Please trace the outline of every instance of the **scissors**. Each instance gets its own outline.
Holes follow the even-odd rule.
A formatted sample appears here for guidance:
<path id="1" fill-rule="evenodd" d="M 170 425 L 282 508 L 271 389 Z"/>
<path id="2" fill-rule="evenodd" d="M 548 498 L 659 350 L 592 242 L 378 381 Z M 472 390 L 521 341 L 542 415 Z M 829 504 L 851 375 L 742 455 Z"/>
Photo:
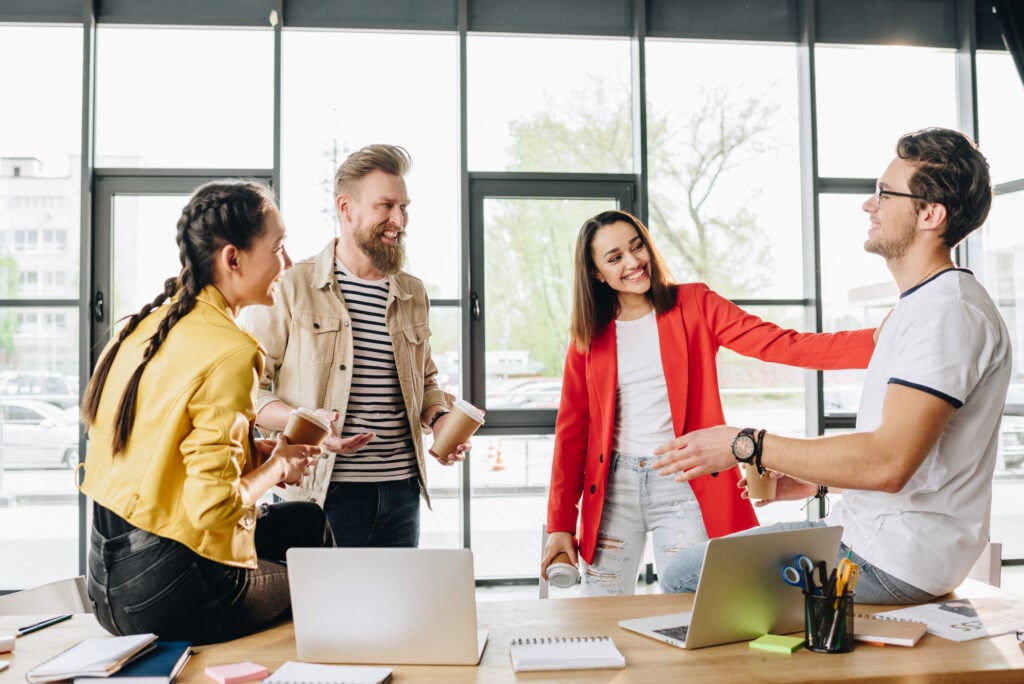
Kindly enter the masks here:
<path id="1" fill-rule="evenodd" d="M 839 561 L 836 570 L 836 582 L 835 586 L 836 606 L 838 607 L 838 599 L 848 593 L 852 593 L 859 577 L 859 566 L 848 558 L 844 558 Z"/>
<path id="2" fill-rule="evenodd" d="M 782 566 L 781 573 L 783 580 L 789 585 L 798 587 L 808 594 L 820 595 L 821 591 L 814 581 L 814 572 L 815 564 L 808 556 L 801 554 L 794 557 L 793 563 Z"/>

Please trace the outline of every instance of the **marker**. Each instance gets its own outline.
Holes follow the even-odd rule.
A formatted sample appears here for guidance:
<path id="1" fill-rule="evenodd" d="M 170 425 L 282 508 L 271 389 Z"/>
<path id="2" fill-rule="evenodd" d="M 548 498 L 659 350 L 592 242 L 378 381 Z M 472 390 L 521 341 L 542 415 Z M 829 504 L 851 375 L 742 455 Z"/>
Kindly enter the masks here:
<path id="1" fill-rule="evenodd" d="M 73 614 L 64 614 L 52 618 L 48 618 L 39 622 L 24 626 L 18 629 L 17 637 L 23 636 L 70 619 Z"/>

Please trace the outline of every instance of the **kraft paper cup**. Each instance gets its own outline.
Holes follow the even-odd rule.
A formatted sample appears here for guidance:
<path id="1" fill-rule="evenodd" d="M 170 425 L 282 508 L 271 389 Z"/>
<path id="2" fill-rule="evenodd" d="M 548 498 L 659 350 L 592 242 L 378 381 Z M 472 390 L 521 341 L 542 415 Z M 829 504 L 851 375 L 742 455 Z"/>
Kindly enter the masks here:
<path id="1" fill-rule="evenodd" d="M 751 464 L 744 464 L 744 468 L 747 482 L 747 490 L 749 498 L 754 499 L 774 499 L 776 494 L 776 486 L 777 480 L 771 477 L 767 471 L 764 476 L 760 476 L 755 466 Z"/>
<path id="2" fill-rule="evenodd" d="M 310 410 L 300 407 L 292 411 L 288 422 L 283 432 L 291 444 L 311 445 L 318 446 L 325 440 L 330 433 L 330 425 Z"/>
<path id="3" fill-rule="evenodd" d="M 449 414 L 443 424 L 442 429 L 428 451 L 435 456 L 442 458 L 455 451 L 458 445 L 469 439 L 484 422 L 484 412 L 462 399 L 455 401 Z"/>
<path id="4" fill-rule="evenodd" d="M 561 588 L 568 588 L 573 586 L 579 581 L 580 577 L 579 571 L 572 563 L 567 553 L 563 552 L 556 555 L 547 569 L 548 582 L 552 585 Z"/>

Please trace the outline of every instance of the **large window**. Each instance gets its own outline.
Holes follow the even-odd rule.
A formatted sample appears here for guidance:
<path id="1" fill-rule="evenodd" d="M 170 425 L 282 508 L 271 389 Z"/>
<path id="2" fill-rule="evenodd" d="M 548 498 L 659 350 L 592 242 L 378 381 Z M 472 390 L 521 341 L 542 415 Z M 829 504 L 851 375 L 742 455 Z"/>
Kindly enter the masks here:
<path id="1" fill-rule="evenodd" d="M 82 31 L 81 27 L 0 26 L 0 63 L 9 66 L 0 70 L 0 203 L 0 528 L 0 557 L 13 560 L 0 565 L 0 588 L 22 587 L 79 574 L 78 499 L 70 470 L 79 460 L 78 398 L 79 344 L 78 336 L 81 89 Z"/>
<path id="2" fill-rule="evenodd" d="M 0 18 L 34 8 L 21 24 L 0 25 L 0 64 L 0 113 L 0 530 L 0 557 L 19 559 L 0 568 L 0 591 L 83 572 L 85 510 L 66 468 L 78 459 L 74 421 L 85 359 L 99 348 L 118 316 L 140 307 L 177 268 L 173 221 L 194 184 L 230 171 L 276 183 L 293 258 L 311 257 L 338 233 L 331 179 L 341 159 L 364 144 L 402 144 L 413 156 L 407 271 L 423 280 L 431 297 L 431 344 L 442 387 L 489 410 L 467 465 L 448 468 L 427 462 L 433 509 L 422 514 L 423 546 L 472 546 L 480 578 L 521 580 L 536 577 L 568 320 L 573 241 L 584 218 L 615 205 L 644 216 L 677 281 L 701 281 L 765 319 L 800 330 L 840 330 L 877 325 L 898 297 L 883 260 L 862 251 L 868 221 L 860 206 L 890 159 L 899 134 L 926 126 L 973 126 L 957 118 L 977 104 L 979 143 L 990 160 L 998 194 L 989 220 L 958 256 L 994 295 L 1019 352 L 1024 326 L 1017 312 L 1024 250 L 1015 230 L 1024 195 L 1024 139 L 1018 134 L 1024 87 L 1007 53 L 976 51 L 976 82 L 966 76 L 949 19 L 961 5 L 985 15 L 987 1 L 936 0 L 935 24 L 920 21 L 919 3 L 881 2 L 881 13 L 836 12 L 841 3 L 815 1 L 816 26 L 801 26 L 796 3 L 748 3 L 741 17 L 722 12 L 713 0 L 678 3 L 609 0 L 591 17 L 541 3 L 314 3 L 282 0 L 271 13 L 265 3 L 93 3 L 97 23 L 83 22 L 74 2 L 0 0 Z M 717 361 L 726 419 L 792 435 L 852 429 L 864 374 L 860 371 L 815 373 L 754 361 L 723 349 Z M 1009 557 L 1024 558 L 1017 502 L 1024 473 L 1024 375 L 1015 367 L 1000 437 L 992 532 Z M 799 503 L 757 509 L 762 522 L 803 517 Z M 999 47 L 989 22 L 978 20 L 976 45 Z M 809 60 L 799 36 L 820 39 Z"/>

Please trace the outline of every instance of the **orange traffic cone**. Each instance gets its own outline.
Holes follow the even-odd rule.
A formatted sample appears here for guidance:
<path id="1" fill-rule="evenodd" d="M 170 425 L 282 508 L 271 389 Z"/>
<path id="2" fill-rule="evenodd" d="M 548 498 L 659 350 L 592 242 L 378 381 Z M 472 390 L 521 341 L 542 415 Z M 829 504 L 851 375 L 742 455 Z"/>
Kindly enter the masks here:
<path id="1" fill-rule="evenodd" d="M 500 447 L 494 447 L 494 455 L 495 459 L 490 470 L 495 471 L 502 471 L 506 469 L 502 459 L 502 452 Z"/>

